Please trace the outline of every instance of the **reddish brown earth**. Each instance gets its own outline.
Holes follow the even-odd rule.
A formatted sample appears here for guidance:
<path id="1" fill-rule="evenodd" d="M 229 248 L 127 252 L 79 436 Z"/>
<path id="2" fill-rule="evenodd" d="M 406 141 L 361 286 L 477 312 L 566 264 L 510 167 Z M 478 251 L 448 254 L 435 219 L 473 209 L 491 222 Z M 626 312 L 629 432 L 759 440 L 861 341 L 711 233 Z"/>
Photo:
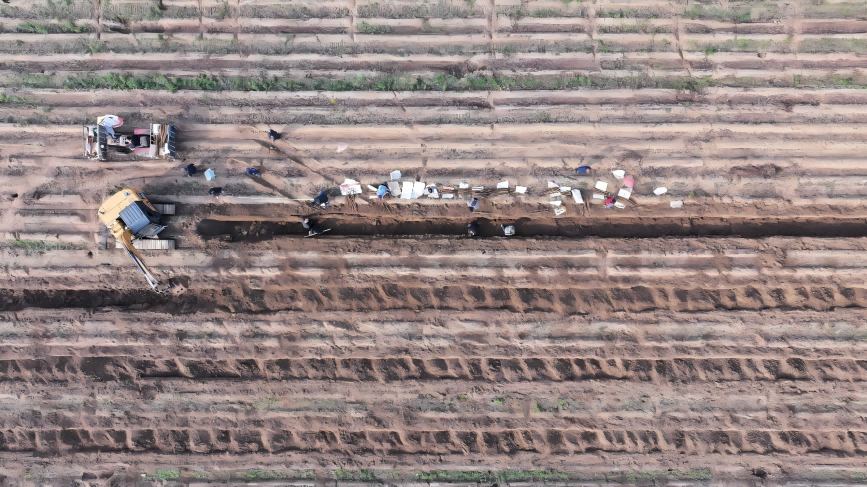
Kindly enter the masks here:
<path id="1" fill-rule="evenodd" d="M 0 222 L 0 484 L 29 486 L 434 484 L 441 485 L 637 484 L 840 485 L 867 480 L 867 207 L 865 57 L 867 12 L 862 2 L 701 3 L 534 0 L 328 0 L 11 1 L 0 11 Z M 39 76 L 62 77 L 90 72 L 318 79 L 511 76 L 525 80 L 521 86 L 440 91 L 109 91 L 39 87 Z M 175 240 L 178 250 L 143 252 L 155 272 L 187 285 L 182 296 L 157 296 L 99 227 L 95 212 L 106 196 L 124 187 L 141 188 L 154 202 L 178 204 L 163 236 Z M 349 177 L 376 186 L 398 168 L 407 180 L 491 187 L 504 180 L 530 188 L 528 193 L 484 198 L 478 214 L 469 214 L 465 200 L 344 199 L 314 211 L 303 201 Z M 133 127 L 154 121 L 175 123 L 182 136 L 177 160 L 118 158 L 106 163 L 85 159 L 80 126 L 106 113 L 119 114 Z M 635 190 L 625 210 L 608 209 L 589 196 L 598 179 L 617 189 L 616 168 L 635 178 Z M 548 182 L 584 190 L 585 206 L 563 197 L 564 216 L 554 217 Z M 531 81 L 581 77 L 616 78 L 620 82 L 537 90 Z M 24 33 L 23 23 L 58 25 L 69 20 L 91 33 Z M 332 231 L 319 239 L 304 238 L 299 216 L 316 216 Z M 688 76 L 708 85 L 675 89 L 635 83 Z M 183 177 L 180 168 L 189 163 L 217 171 L 217 181 Z M 483 225 L 479 238 L 463 236 L 472 216 Z M 501 237 L 500 224 L 516 224 L 518 236 Z M 206 190 L 219 184 L 229 194 L 216 200 Z M 594 166 L 593 178 L 575 175 L 579 165 Z M 244 176 L 246 166 L 261 169 L 262 180 Z M 276 144 L 266 139 L 269 128 L 284 135 Z"/>

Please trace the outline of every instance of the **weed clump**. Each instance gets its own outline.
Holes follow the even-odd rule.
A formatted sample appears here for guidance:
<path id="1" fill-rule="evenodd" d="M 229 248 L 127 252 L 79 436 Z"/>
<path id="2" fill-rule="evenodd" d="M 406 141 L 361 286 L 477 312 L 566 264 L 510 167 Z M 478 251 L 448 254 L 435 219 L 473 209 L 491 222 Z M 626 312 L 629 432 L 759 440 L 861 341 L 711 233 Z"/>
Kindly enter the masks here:
<path id="1" fill-rule="evenodd" d="M 50 251 L 65 250 L 81 250 L 85 249 L 85 245 L 54 241 L 20 239 L 18 240 L 13 240 L 6 243 L 2 246 L 16 250 L 21 250 L 27 252 L 33 252 L 42 253 Z"/>
<path id="2" fill-rule="evenodd" d="M 30 99 L 16 96 L 12 95 L 0 94 L 0 104 L 31 104 L 35 102 Z"/>
<path id="3" fill-rule="evenodd" d="M 164 90 L 174 93 L 180 90 L 215 91 L 457 91 L 559 90 L 576 89 L 641 89 L 645 88 L 670 89 L 699 92 L 708 87 L 720 85 L 722 81 L 707 77 L 665 77 L 640 74 L 621 76 L 601 76 L 594 74 L 574 74 L 570 79 L 559 76 L 508 76 L 496 74 L 469 74 L 459 78 L 451 75 L 424 76 L 407 73 L 387 75 L 379 77 L 354 76 L 346 78 L 310 78 L 288 79 L 275 76 L 269 77 L 218 76 L 203 74 L 193 77 L 176 77 L 158 73 L 136 74 L 110 73 L 105 74 L 83 73 L 61 77 L 39 74 L 26 74 L 18 75 L 7 80 L 6 86 L 18 86 L 32 88 L 60 88 L 74 90 Z M 742 80 L 726 80 L 725 86 L 737 86 Z"/>
<path id="4" fill-rule="evenodd" d="M 356 32 L 363 34 L 386 34 L 392 31 L 390 26 L 370 24 L 364 21 L 361 21 L 356 26 Z"/>
<path id="5" fill-rule="evenodd" d="M 45 34 L 56 34 L 87 33 L 95 31 L 92 26 L 88 24 L 77 25 L 71 21 L 67 21 L 62 23 L 53 23 L 45 24 L 30 22 L 25 22 L 21 23 L 15 28 L 15 32 L 20 33 Z"/>
<path id="6" fill-rule="evenodd" d="M 418 480 L 430 482 L 459 482 L 505 484 L 512 482 L 534 482 L 557 481 L 567 481 L 571 478 L 567 473 L 559 471 L 535 469 L 531 470 L 489 471 L 436 470 L 432 471 L 420 471 L 415 475 Z"/>
<path id="7" fill-rule="evenodd" d="M 162 469 L 154 472 L 154 474 L 146 476 L 149 481 L 160 481 L 164 482 L 180 478 L 180 469 Z"/>

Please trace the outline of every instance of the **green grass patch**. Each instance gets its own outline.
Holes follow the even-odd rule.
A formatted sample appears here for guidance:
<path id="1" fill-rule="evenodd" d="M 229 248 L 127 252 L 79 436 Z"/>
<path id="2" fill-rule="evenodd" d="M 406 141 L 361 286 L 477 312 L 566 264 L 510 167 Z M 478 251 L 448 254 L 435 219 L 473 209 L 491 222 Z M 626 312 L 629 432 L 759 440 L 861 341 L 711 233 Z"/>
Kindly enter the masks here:
<path id="1" fill-rule="evenodd" d="M 650 19 L 665 18 L 669 17 L 665 12 L 657 9 L 649 8 L 628 8 L 626 9 L 611 9 L 607 10 L 599 9 L 596 13 L 597 18 L 645 18 Z"/>
<path id="2" fill-rule="evenodd" d="M 84 49 L 84 53 L 89 54 L 93 54 L 105 51 L 105 43 L 97 41 L 90 41 L 85 44 Z"/>
<path id="3" fill-rule="evenodd" d="M 352 470 L 346 470 L 340 467 L 335 471 L 335 478 L 338 480 L 353 480 L 355 475 Z"/>
<path id="4" fill-rule="evenodd" d="M 867 39 L 849 38 L 850 39 L 840 38 L 812 38 L 805 39 L 799 43 L 798 48 L 799 52 L 807 53 L 853 52 L 862 53 L 867 51 Z"/>
<path id="5" fill-rule="evenodd" d="M 508 55 L 512 54 L 517 53 L 517 49 L 511 44 L 506 44 L 501 46 L 496 50 L 504 55 Z"/>
<path id="6" fill-rule="evenodd" d="M 850 86 L 853 82 L 853 77 L 848 77 L 844 78 L 836 75 L 836 74 L 832 76 L 831 81 L 834 85 L 841 86 Z"/>
<path id="7" fill-rule="evenodd" d="M 867 6 L 863 2 L 851 3 L 810 2 L 813 4 L 804 7 L 803 18 L 820 19 L 839 19 L 841 18 L 850 19 L 854 18 L 863 19 L 867 16 Z"/>
<path id="8" fill-rule="evenodd" d="M 276 78 L 219 77 L 202 74 L 194 78 L 171 77 L 155 73 L 143 75 L 127 75 L 114 73 L 103 75 L 86 74 L 66 76 L 61 85 L 63 89 L 82 90 L 109 89 L 114 90 L 167 90 L 174 93 L 180 90 L 223 91 L 409 91 L 509 90 L 517 85 L 515 78 L 492 76 L 471 76 L 461 79 L 448 75 L 429 77 L 414 76 L 405 74 L 373 78 L 361 76 L 343 79 L 302 79 L 296 80 Z M 48 84 L 42 78 L 36 83 L 22 79 L 22 85 L 29 87 L 36 85 L 43 87 Z M 527 87 L 535 89 L 535 85 Z"/>
<path id="9" fill-rule="evenodd" d="M 158 7 L 160 6 L 151 4 L 145 14 L 146 20 L 155 21 L 161 19 L 163 15 L 163 11 Z"/>
<path id="10" fill-rule="evenodd" d="M 704 469 L 699 470 L 692 470 L 684 471 L 676 470 L 660 471 L 632 472 L 625 475 L 626 481 L 633 484 L 640 482 L 646 482 L 650 481 L 656 483 L 656 479 L 689 480 L 697 480 L 704 481 L 711 480 L 713 476 L 710 470 Z"/>
<path id="11" fill-rule="evenodd" d="M 23 33 L 31 33 L 48 34 L 48 29 L 47 25 L 28 22 L 19 24 L 16 28 L 16 32 Z"/>
<path id="12" fill-rule="evenodd" d="M 358 5 L 357 10 L 357 18 L 383 18 L 394 19 L 467 18 L 473 17 L 482 13 L 477 7 L 477 0 L 464 0 L 463 5 L 456 5 L 449 2 L 414 2 L 403 5 L 394 5 L 394 2 L 373 2 L 367 5 Z M 345 17 L 349 15 L 348 9 L 343 9 L 346 13 L 340 16 Z"/>
<path id="13" fill-rule="evenodd" d="M 669 28 L 665 26 L 659 26 L 644 22 L 640 22 L 636 23 L 628 23 L 609 25 L 600 25 L 597 32 L 611 34 L 641 33 L 647 33 L 651 34 L 664 33 L 668 32 Z"/>
<path id="14" fill-rule="evenodd" d="M 25 22 L 20 24 L 16 27 L 15 32 L 20 33 L 57 34 L 84 33 L 94 32 L 93 26 L 87 24 L 77 25 L 71 21 L 67 21 L 62 23 L 53 23 L 45 24 L 30 22 Z"/>
<path id="15" fill-rule="evenodd" d="M 5 87 L 46 88 L 59 88 L 71 90 L 165 90 L 173 93 L 180 90 L 205 91 L 467 91 L 558 90 L 581 89 L 672 89 L 699 92 L 707 87 L 718 86 L 739 86 L 739 81 L 735 79 L 715 80 L 711 78 L 683 77 L 661 77 L 638 73 L 626 76 L 604 76 L 595 74 L 575 75 L 571 77 L 555 76 L 510 76 L 469 74 L 461 78 L 443 74 L 433 77 L 403 73 L 374 78 L 355 76 L 347 78 L 319 79 L 304 78 L 294 79 L 271 77 L 224 77 L 201 74 L 195 77 L 174 77 L 157 73 L 139 74 L 110 73 L 102 75 L 91 73 L 81 73 L 67 76 L 35 74 L 10 75 L 4 78 Z M 745 86 L 754 86 L 754 81 Z M 855 86 L 859 83 L 850 79 Z"/>
<path id="16" fill-rule="evenodd" d="M 741 38 L 737 38 L 720 43 L 711 44 L 691 43 L 692 50 L 699 51 L 709 55 L 719 52 L 759 52 L 772 50 L 775 43 L 771 40 L 757 40 Z"/>
<path id="17" fill-rule="evenodd" d="M 263 480 L 284 479 L 288 476 L 275 471 L 266 470 L 251 470 L 246 472 L 244 476 L 246 479 L 253 480 Z"/>
<path id="18" fill-rule="evenodd" d="M 391 26 L 370 24 L 364 21 L 360 21 L 356 26 L 356 32 L 363 34 L 386 34 L 392 31 Z"/>
<path id="19" fill-rule="evenodd" d="M 93 17 L 93 3 L 85 0 L 49 0 L 37 1 L 0 3 L 0 17 L 15 19 L 64 19 L 73 20 Z"/>
<path id="20" fill-rule="evenodd" d="M 525 470 L 507 471 L 502 473 L 502 478 L 507 482 L 530 482 L 553 481 L 566 481 L 570 479 L 569 475 L 565 472 L 553 470 L 545 470 L 536 469 L 532 470 Z"/>
<path id="21" fill-rule="evenodd" d="M 151 481 L 163 481 L 163 482 L 180 478 L 180 469 L 162 469 L 156 471 L 152 474 L 147 476 L 147 479 Z"/>
<path id="22" fill-rule="evenodd" d="M 245 472 L 241 475 L 235 474 L 232 475 L 233 478 L 241 478 L 247 481 L 280 480 L 294 479 L 299 480 L 315 480 L 316 475 L 314 470 L 292 470 L 280 472 L 278 471 L 254 469 Z"/>
<path id="23" fill-rule="evenodd" d="M 721 22 L 743 23 L 756 22 L 767 22 L 775 19 L 779 19 L 781 15 L 780 7 L 774 4 L 766 4 L 759 8 L 748 7 L 742 6 L 729 9 L 725 9 L 697 4 L 696 3 L 684 10 L 683 17 L 687 19 L 696 19 L 715 20 Z"/>
<path id="24" fill-rule="evenodd" d="M 692 20 L 696 19 L 713 20 L 721 22 L 733 22 L 738 23 L 749 22 L 751 14 L 749 9 L 723 9 L 715 7 L 709 7 L 699 4 L 695 4 L 687 8 L 683 13 L 683 17 Z"/>
<path id="25" fill-rule="evenodd" d="M 449 471 L 439 470 L 429 472 L 421 471 L 416 474 L 417 479 L 429 482 L 462 482 L 485 483 L 494 483 L 498 482 L 498 478 L 496 472 L 488 471 Z"/>
<path id="26" fill-rule="evenodd" d="M 530 16 L 534 18 L 553 18 L 562 16 L 561 12 L 553 9 L 547 8 L 538 9 L 531 12 Z"/>
<path id="27" fill-rule="evenodd" d="M 531 482 L 556 481 L 565 481 L 571 479 L 568 474 L 560 471 L 535 469 L 531 470 L 489 471 L 436 470 L 432 471 L 419 471 L 416 475 L 416 479 L 428 482 L 461 482 L 484 483 Z"/>
<path id="28" fill-rule="evenodd" d="M 304 480 L 312 480 L 316 479 L 316 475 L 315 470 L 304 470 L 302 471 L 298 471 L 294 474 L 293 478 Z"/>
<path id="29" fill-rule="evenodd" d="M 335 476 L 336 480 L 353 481 L 374 482 L 378 480 L 377 477 L 373 471 L 366 469 L 361 469 L 357 471 L 349 470 L 340 467 L 335 472 Z"/>
<path id="30" fill-rule="evenodd" d="M 56 86 L 56 78 L 50 75 L 27 73 L 21 75 L 18 75 L 16 80 L 21 87 L 32 88 L 50 88 Z"/>
<path id="31" fill-rule="evenodd" d="M 20 97 L 12 95 L 0 94 L 0 104 L 32 104 L 36 102 L 31 99 L 24 97 Z"/>
<path id="32" fill-rule="evenodd" d="M 707 87 L 715 86 L 716 82 L 711 78 L 680 77 L 676 78 L 660 78 L 641 76 L 633 76 L 613 78 L 600 77 L 589 75 L 576 75 L 566 81 L 566 88 L 577 88 L 582 87 L 600 89 L 627 88 L 638 89 L 649 88 L 674 89 L 684 91 L 700 92 Z"/>
<path id="33" fill-rule="evenodd" d="M 62 250 L 82 250 L 86 248 L 85 245 L 62 242 L 21 239 L 17 240 L 7 241 L 5 245 L 6 247 L 17 250 L 22 250 L 28 252 L 42 252 Z"/>
<path id="34" fill-rule="evenodd" d="M 212 15 L 216 20 L 221 21 L 232 16 L 232 12 L 230 7 L 227 1 L 224 1 L 217 7 L 215 12 Z"/>

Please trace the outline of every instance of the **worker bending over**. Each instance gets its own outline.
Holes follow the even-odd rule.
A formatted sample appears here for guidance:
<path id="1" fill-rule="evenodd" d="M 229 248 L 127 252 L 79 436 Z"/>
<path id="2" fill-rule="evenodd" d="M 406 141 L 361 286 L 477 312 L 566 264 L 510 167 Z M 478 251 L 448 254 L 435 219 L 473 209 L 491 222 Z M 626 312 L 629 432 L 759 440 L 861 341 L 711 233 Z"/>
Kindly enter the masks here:
<path id="1" fill-rule="evenodd" d="M 315 220 L 306 217 L 302 217 L 301 221 L 304 228 L 309 230 L 308 236 L 312 236 L 319 235 L 325 232 L 325 229 Z"/>

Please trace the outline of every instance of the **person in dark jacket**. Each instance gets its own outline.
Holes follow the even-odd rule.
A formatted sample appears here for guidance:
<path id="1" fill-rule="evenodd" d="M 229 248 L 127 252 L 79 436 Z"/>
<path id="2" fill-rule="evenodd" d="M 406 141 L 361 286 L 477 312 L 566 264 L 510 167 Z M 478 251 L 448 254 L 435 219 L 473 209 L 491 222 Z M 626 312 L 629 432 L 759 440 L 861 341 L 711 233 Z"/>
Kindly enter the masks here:
<path id="1" fill-rule="evenodd" d="M 269 139 L 273 142 L 280 139 L 281 138 L 281 134 L 272 129 L 270 129 L 268 133 L 268 135 Z"/>
<path id="2" fill-rule="evenodd" d="M 302 225 L 304 228 L 309 230 L 308 236 L 312 236 L 317 235 L 324 233 L 324 230 L 320 224 L 315 220 L 306 217 L 302 217 Z"/>
<path id="3" fill-rule="evenodd" d="M 195 165 L 191 163 L 184 167 L 183 170 L 186 176 L 192 176 L 196 174 L 197 170 L 196 166 Z"/>
<path id="4" fill-rule="evenodd" d="M 323 208 L 327 206 L 329 203 L 328 197 L 326 191 L 322 190 L 319 194 L 313 201 L 313 206 L 319 206 Z"/>
<path id="5" fill-rule="evenodd" d="M 218 197 L 222 194 L 223 190 L 222 187 L 213 187 L 208 190 L 208 194 L 214 196 L 214 197 Z"/>
<path id="6" fill-rule="evenodd" d="M 475 221 L 469 224 L 468 225 L 468 236 L 472 237 L 473 236 L 477 235 L 480 229 L 480 226 L 478 222 Z"/>

